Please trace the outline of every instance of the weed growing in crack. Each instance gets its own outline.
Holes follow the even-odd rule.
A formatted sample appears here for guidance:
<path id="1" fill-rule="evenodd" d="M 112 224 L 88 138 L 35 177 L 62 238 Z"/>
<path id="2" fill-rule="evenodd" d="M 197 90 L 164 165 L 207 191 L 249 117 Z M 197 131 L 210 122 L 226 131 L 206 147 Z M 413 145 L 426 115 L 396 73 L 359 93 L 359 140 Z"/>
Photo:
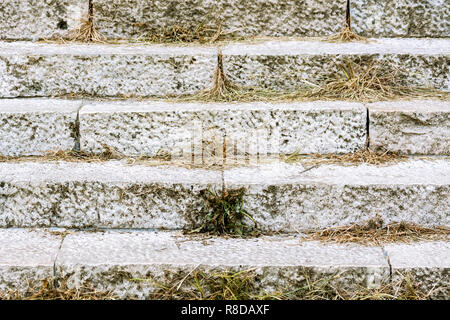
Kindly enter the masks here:
<path id="1" fill-rule="evenodd" d="M 205 211 L 207 212 L 202 213 L 202 225 L 196 229 L 190 231 L 187 233 L 207 233 L 215 235 L 221 235 L 245 237 L 246 236 L 258 236 L 259 234 L 256 221 L 253 218 L 244 208 L 244 197 L 245 189 L 240 189 L 236 190 L 226 190 L 221 193 L 217 193 L 209 190 L 202 191 L 202 195 L 206 202 Z M 246 224 L 245 220 L 249 220 L 253 222 L 254 226 L 250 226 Z"/>

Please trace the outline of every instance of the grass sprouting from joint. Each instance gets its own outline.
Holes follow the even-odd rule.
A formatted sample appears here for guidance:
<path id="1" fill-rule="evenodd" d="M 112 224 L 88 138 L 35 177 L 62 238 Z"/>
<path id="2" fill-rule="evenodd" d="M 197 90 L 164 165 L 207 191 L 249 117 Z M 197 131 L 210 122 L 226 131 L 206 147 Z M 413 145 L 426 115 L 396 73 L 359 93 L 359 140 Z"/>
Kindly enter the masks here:
<path id="1" fill-rule="evenodd" d="M 185 232 L 188 234 L 205 233 L 212 235 L 238 237 L 258 236 L 260 234 L 256 222 L 251 215 L 244 208 L 244 201 L 245 189 L 239 189 L 237 190 L 225 190 L 222 192 L 214 192 L 210 190 L 206 190 L 202 191 L 202 195 L 205 201 L 205 207 L 201 213 L 202 221 L 199 227 Z M 250 220 L 251 224 L 247 224 Z"/>

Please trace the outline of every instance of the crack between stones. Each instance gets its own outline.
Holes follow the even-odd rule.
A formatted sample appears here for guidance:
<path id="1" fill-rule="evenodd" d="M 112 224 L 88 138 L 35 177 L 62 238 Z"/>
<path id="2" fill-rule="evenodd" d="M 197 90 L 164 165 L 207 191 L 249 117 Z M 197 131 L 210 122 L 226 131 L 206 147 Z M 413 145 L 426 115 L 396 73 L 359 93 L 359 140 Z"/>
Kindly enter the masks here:
<path id="1" fill-rule="evenodd" d="M 62 237 L 58 250 L 53 263 L 53 283 L 54 287 L 58 287 L 59 274 L 58 274 L 56 265 L 58 260 L 59 254 L 62 248 L 62 246 L 66 236 L 68 235 L 64 234 L 63 233 Z"/>
<path id="2" fill-rule="evenodd" d="M 393 282 L 392 281 L 392 266 L 390 260 L 389 254 L 388 253 L 385 249 L 384 246 L 380 246 L 381 249 L 388 265 L 389 267 L 389 283 Z"/>
<path id="3" fill-rule="evenodd" d="M 369 109 L 370 108 L 366 107 L 366 149 L 369 149 L 370 145 L 370 118 Z"/>
<path id="4" fill-rule="evenodd" d="M 74 129 L 75 141 L 74 150 L 77 151 L 81 151 L 81 147 L 80 140 L 81 137 L 80 132 L 80 118 L 79 120 L 81 110 L 84 106 L 85 105 L 85 101 L 83 99 L 77 111 L 77 115 L 76 117 Z"/>
<path id="5" fill-rule="evenodd" d="M 351 0 L 347 0 L 346 11 L 346 26 L 351 28 Z"/>

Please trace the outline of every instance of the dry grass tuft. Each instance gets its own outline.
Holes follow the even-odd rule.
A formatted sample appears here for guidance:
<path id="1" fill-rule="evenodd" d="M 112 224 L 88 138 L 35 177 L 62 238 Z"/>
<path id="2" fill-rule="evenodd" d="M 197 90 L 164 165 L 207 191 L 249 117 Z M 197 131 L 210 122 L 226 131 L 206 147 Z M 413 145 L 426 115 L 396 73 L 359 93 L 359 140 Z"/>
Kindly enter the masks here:
<path id="1" fill-rule="evenodd" d="M 72 35 L 70 39 L 70 41 L 93 42 L 97 42 L 104 43 L 107 39 L 103 36 L 96 30 L 94 21 L 93 20 L 92 16 L 91 16 L 87 19 L 82 19 L 82 20 L 78 28 L 74 30 Z"/>
<path id="2" fill-rule="evenodd" d="M 303 163 L 313 165 L 336 164 L 360 164 L 379 165 L 392 163 L 396 163 L 402 161 L 407 161 L 409 157 L 387 151 L 383 153 L 375 152 L 369 149 L 364 149 L 356 152 L 342 155 L 332 154 L 322 154 L 302 155 L 296 152 L 284 158 L 284 162 L 291 163 L 300 161 Z"/>
<path id="3" fill-rule="evenodd" d="M 212 88 L 198 94 L 187 96 L 167 97 L 173 101 L 236 102 L 264 101 L 271 102 L 295 101 L 338 100 L 345 100 L 363 102 L 403 99 L 417 99 L 430 98 L 447 100 L 450 96 L 449 92 L 443 92 L 432 88 L 420 87 L 410 87 L 403 84 L 401 70 L 373 62 L 366 65 L 348 61 L 338 66 L 342 73 L 337 73 L 318 84 L 309 83 L 291 91 L 278 91 L 264 88 L 239 86 L 227 79 L 222 66 L 222 56 L 219 54 L 219 66 L 216 72 L 214 84 Z"/>
<path id="4" fill-rule="evenodd" d="M 343 73 L 337 74 L 324 82 L 321 86 L 314 88 L 308 92 L 306 92 L 306 96 L 311 98 L 318 97 L 329 99 L 340 99 L 356 101 L 378 101 L 405 97 L 410 98 L 421 98 L 439 95 L 440 91 L 430 88 L 415 88 L 404 85 L 400 75 L 400 70 L 384 65 L 373 62 L 366 65 L 357 64 L 347 60 L 344 64 L 338 65 Z"/>
<path id="5" fill-rule="evenodd" d="M 336 34 L 325 38 L 325 41 L 334 42 L 343 42 L 362 41 L 367 42 L 370 41 L 366 38 L 358 35 L 354 32 L 350 26 L 346 25 Z"/>
<path id="6" fill-rule="evenodd" d="M 19 293 L 18 291 L 12 291 L 4 293 L 0 292 L 0 300 L 114 300 L 117 298 L 110 292 L 105 292 L 99 291 L 89 286 L 84 286 L 78 289 L 69 289 L 65 281 L 59 281 L 61 282 L 59 286 L 55 286 L 54 282 L 50 280 L 44 280 L 41 288 L 28 287 L 27 291 L 23 293 Z"/>
<path id="7" fill-rule="evenodd" d="M 239 88 L 226 78 L 223 69 L 223 59 L 222 54 L 223 53 L 219 52 L 218 59 L 218 66 L 215 73 L 214 79 L 214 83 L 212 88 L 205 90 L 192 98 L 196 99 L 208 101 L 233 101 L 238 93 Z"/>
<path id="8" fill-rule="evenodd" d="M 227 271 L 218 273 L 210 272 L 206 272 L 194 270 L 186 275 L 181 275 L 177 278 L 171 281 L 164 283 L 160 283 L 154 279 L 133 279 L 134 281 L 143 282 L 149 282 L 156 286 L 156 290 L 147 298 L 154 300 L 245 300 L 251 299 L 250 292 L 253 288 L 255 276 L 252 269 L 235 272 Z"/>
<path id="9" fill-rule="evenodd" d="M 356 224 L 349 226 L 330 228 L 309 234 L 304 240 L 314 240 L 326 242 L 345 243 L 359 243 L 369 245 L 376 245 L 384 243 L 443 240 L 448 240 L 450 233 L 450 228 L 446 227 L 427 228 L 411 223 L 402 222 L 398 223 L 392 223 L 385 225 L 382 219 L 378 216 L 369 220 L 362 224 Z"/>
<path id="10" fill-rule="evenodd" d="M 140 28 L 145 28 L 146 31 L 138 38 L 131 41 L 135 42 L 162 43 L 191 43 L 196 42 L 202 44 L 215 42 L 222 38 L 222 29 L 220 21 L 215 26 L 208 24 L 206 19 L 194 29 L 176 25 L 159 29 L 155 29 L 149 26 L 145 23 L 137 23 L 136 26 Z"/>
<path id="11" fill-rule="evenodd" d="M 205 190 L 201 193 L 206 202 L 205 210 L 202 214 L 203 221 L 201 226 L 193 230 L 187 232 L 188 234 L 201 233 L 206 233 L 211 235 L 244 237 L 249 236 L 258 236 L 259 234 L 256 221 L 253 218 L 243 207 L 244 203 L 244 197 L 245 189 L 240 189 L 236 190 L 225 190 L 220 193 L 216 193 L 209 190 Z M 249 220 L 253 222 L 254 226 L 250 226 L 245 223 L 245 220 Z"/>

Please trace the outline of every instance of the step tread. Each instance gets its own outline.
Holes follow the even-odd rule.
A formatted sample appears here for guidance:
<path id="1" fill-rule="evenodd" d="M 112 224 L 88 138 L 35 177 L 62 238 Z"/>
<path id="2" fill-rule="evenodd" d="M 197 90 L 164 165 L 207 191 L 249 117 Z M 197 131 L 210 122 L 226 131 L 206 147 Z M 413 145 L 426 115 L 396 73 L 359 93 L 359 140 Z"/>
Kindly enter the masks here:
<path id="1" fill-rule="evenodd" d="M 301 172 L 311 166 L 300 163 L 289 164 L 281 162 L 277 163 L 256 165 L 249 167 L 226 168 L 223 170 L 226 184 L 231 183 L 253 184 L 257 183 L 270 184 L 301 183 L 316 183 L 340 185 L 395 185 L 416 184 L 447 185 L 450 181 L 450 163 L 448 159 L 429 159 L 412 159 L 393 164 L 377 166 L 364 164 L 356 165 L 350 165 L 324 164 L 306 172 Z M 45 182 L 84 181 L 97 181 L 122 183 L 133 182 L 139 183 L 152 182 L 171 183 L 194 182 L 203 182 L 207 183 L 221 177 L 221 169 L 211 169 L 187 168 L 165 165 L 131 165 L 123 161 L 113 160 L 99 163 L 71 162 L 59 161 L 55 162 L 25 161 L 17 162 L 0 162 L 0 176 L 4 181 L 19 182 L 41 181 Z M 205 177 L 201 181 L 197 178 L 201 176 Z"/>
<path id="2" fill-rule="evenodd" d="M 279 56 L 312 55 L 335 55 L 346 54 L 350 55 L 363 54 L 397 54 L 420 55 L 450 55 L 450 39 L 428 39 L 406 38 L 391 38 L 369 39 L 367 41 L 345 42 L 331 42 L 318 39 L 308 39 L 306 38 L 297 40 L 293 39 L 274 39 L 255 42 L 239 42 L 233 43 L 223 46 L 222 51 L 224 57 L 229 56 L 241 55 L 256 56 Z"/>

